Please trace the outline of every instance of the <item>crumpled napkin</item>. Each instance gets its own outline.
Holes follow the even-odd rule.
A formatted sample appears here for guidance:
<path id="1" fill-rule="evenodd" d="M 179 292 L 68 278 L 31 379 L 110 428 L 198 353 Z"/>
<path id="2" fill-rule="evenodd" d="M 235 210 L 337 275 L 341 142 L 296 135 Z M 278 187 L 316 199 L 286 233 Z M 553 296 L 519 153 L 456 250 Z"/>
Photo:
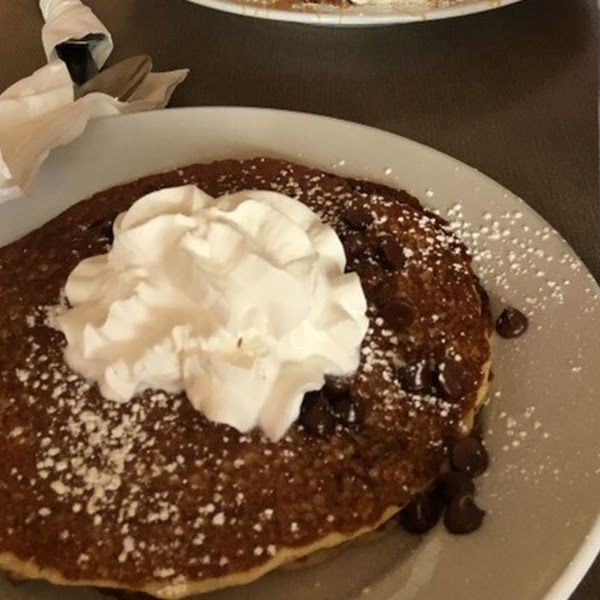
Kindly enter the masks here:
<path id="1" fill-rule="evenodd" d="M 97 34 L 100 39 L 89 47 L 98 69 L 106 62 L 113 48 L 113 42 L 110 33 L 89 8 L 77 0 L 40 0 L 39 5 L 46 24 L 42 27 L 42 42 L 48 61 L 58 58 L 56 51 L 56 46 L 63 42 L 73 38 L 80 38 L 88 34 Z"/>
<path id="2" fill-rule="evenodd" d="M 0 203 L 30 191 L 38 171 L 52 149 L 69 142 L 81 135 L 90 119 L 116 114 L 162 108 L 166 106 L 174 89 L 188 74 L 188 69 L 149 74 L 128 102 L 118 102 L 107 94 L 91 93 L 75 101 L 73 84 L 65 63 L 56 56 L 56 45 L 71 38 L 81 38 L 88 34 L 101 34 L 89 50 L 99 69 L 105 63 L 113 48 L 112 36 L 90 9 L 78 0 L 40 0 L 40 9 L 46 22 L 42 30 L 42 40 L 48 63 L 29 76 L 17 82 L 0 94 Z"/>

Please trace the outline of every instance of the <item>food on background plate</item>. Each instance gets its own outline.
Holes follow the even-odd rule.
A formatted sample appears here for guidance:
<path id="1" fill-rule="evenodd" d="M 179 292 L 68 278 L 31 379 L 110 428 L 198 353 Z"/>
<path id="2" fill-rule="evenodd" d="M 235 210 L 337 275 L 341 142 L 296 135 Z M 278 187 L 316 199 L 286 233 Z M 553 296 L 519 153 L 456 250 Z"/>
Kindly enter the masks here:
<path id="1" fill-rule="evenodd" d="M 390 5 L 407 10 L 414 11 L 420 11 L 447 8 L 464 5 L 473 4 L 476 2 L 480 2 L 482 0 L 342 0 L 343 2 L 347 1 L 351 4 L 383 4 Z"/>
<path id="2" fill-rule="evenodd" d="M 471 256 L 443 219 L 428 211 L 410 194 L 368 181 L 349 179 L 277 159 L 260 158 L 199 164 L 151 176 L 98 193 L 0 251 L 0 281 L 5 309 L 0 318 L 1 493 L 0 566 L 22 577 L 145 592 L 158 597 L 173 598 L 252 581 L 272 569 L 377 530 L 429 488 L 442 471 L 447 524 L 459 510 L 458 534 L 477 528 L 483 515 L 473 502 L 468 480 L 487 464 L 482 443 L 470 433 L 490 377 L 490 342 L 493 326 L 487 297 L 471 267 Z"/>
<path id="3" fill-rule="evenodd" d="M 240 4 L 257 6 L 257 7 L 288 10 L 313 10 L 326 7 L 337 8 L 350 7 L 354 5 L 366 6 L 373 5 L 388 7 L 409 14 L 419 15 L 421 14 L 425 15 L 428 11 L 464 6 L 482 1 L 480 0 L 246 0 Z"/>

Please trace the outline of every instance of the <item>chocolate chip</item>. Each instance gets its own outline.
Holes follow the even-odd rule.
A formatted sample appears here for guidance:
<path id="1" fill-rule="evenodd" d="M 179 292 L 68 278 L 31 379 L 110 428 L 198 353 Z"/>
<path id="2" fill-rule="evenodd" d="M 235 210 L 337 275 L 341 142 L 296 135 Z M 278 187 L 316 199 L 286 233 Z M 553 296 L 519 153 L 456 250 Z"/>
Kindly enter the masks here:
<path id="1" fill-rule="evenodd" d="M 474 284 L 481 301 L 481 313 L 483 314 L 489 312 L 490 302 L 489 296 L 487 292 L 481 283 L 479 278 L 475 276 Z"/>
<path id="2" fill-rule="evenodd" d="M 96 229 L 99 235 L 99 239 L 106 240 L 111 244 L 113 243 L 114 239 L 113 229 L 113 225 L 114 219 L 102 219 L 95 221 L 89 225 L 89 229 Z"/>
<path id="3" fill-rule="evenodd" d="M 406 507 L 404 507 L 400 513 L 400 522 L 406 531 L 417 534 L 422 534 L 428 531 L 436 525 L 440 518 L 443 508 L 443 504 L 439 495 L 434 491 L 428 491 L 416 495 Z"/>
<path id="4" fill-rule="evenodd" d="M 444 525 L 449 532 L 455 534 L 468 534 L 478 529 L 482 524 L 485 512 L 476 505 L 472 494 L 468 493 L 462 493 L 453 497 L 446 510 L 444 517 Z"/>
<path id="5" fill-rule="evenodd" d="M 338 397 L 344 396 L 350 393 L 350 385 L 347 378 L 338 376 L 326 375 L 325 378 L 325 384 L 322 390 L 323 393 L 330 401 Z"/>
<path id="6" fill-rule="evenodd" d="M 347 223 L 353 228 L 357 230 L 365 230 L 373 221 L 373 217 L 369 209 L 363 205 L 353 204 L 346 208 L 343 216 Z"/>
<path id="7" fill-rule="evenodd" d="M 415 314 L 412 305 L 402 298 L 393 298 L 386 302 L 381 309 L 381 315 L 388 325 L 395 328 L 403 329 L 409 327 L 415 319 Z"/>
<path id="8" fill-rule="evenodd" d="M 425 391 L 429 392 L 434 382 L 433 374 L 428 361 L 424 360 L 417 360 L 408 363 L 399 368 L 397 372 L 397 378 L 404 390 L 413 393 L 417 393 Z"/>
<path id="9" fill-rule="evenodd" d="M 475 477 L 482 474 L 487 468 L 489 463 L 488 453 L 482 441 L 476 437 L 468 436 L 458 441 L 450 450 L 450 460 L 453 468 L 470 476 Z"/>
<path id="10" fill-rule="evenodd" d="M 311 391 L 304 394 L 302 403 L 301 408 L 300 415 L 312 409 L 313 406 L 318 403 L 321 396 L 321 390 L 314 390 L 316 391 Z"/>
<path id="11" fill-rule="evenodd" d="M 328 402 L 324 396 L 318 391 L 305 394 L 300 412 L 299 421 L 307 432 L 312 435 L 320 437 L 326 437 L 332 433 L 335 427 L 335 419 Z"/>
<path id="12" fill-rule="evenodd" d="M 341 395 L 334 398 L 330 401 L 331 405 L 331 409 L 338 421 L 345 425 L 350 426 L 357 425 L 363 422 L 365 414 L 364 402 L 361 397 L 349 391 L 345 395 Z"/>
<path id="13" fill-rule="evenodd" d="M 528 329 L 528 318 L 521 312 L 513 307 L 509 306 L 502 311 L 496 322 L 496 330 L 501 337 L 506 338 L 513 338 L 521 336 Z"/>
<path id="14" fill-rule="evenodd" d="M 461 361 L 457 361 L 453 359 L 447 359 L 439 365 L 438 376 L 438 380 L 441 390 L 448 399 L 458 399 L 465 393 L 466 389 L 465 374 Z"/>
<path id="15" fill-rule="evenodd" d="M 110 245 L 114 242 L 114 237 L 113 226 L 112 224 L 108 224 L 100 231 L 102 238 L 103 238 L 107 240 Z"/>
<path id="16" fill-rule="evenodd" d="M 385 265 L 391 268 L 398 270 L 402 269 L 405 263 L 405 259 L 404 250 L 401 244 L 392 236 L 386 236 L 381 240 L 380 245 L 381 254 L 384 260 Z"/>
<path id="17" fill-rule="evenodd" d="M 472 478 L 463 472 L 455 471 L 447 471 L 440 475 L 437 482 L 438 488 L 443 498 L 449 503 L 452 499 L 452 498 L 460 494 L 474 494 L 475 490 L 475 486 Z"/>
<path id="18" fill-rule="evenodd" d="M 356 232 L 349 232 L 343 239 L 343 244 L 347 258 L 359 258 L 367 251 L 367 245 L 365 241 L 364 236 Z"/>
<path id="19" fill-rule="evenodd" d="M 352 391 L 348 379 L 344 377 L 338 377 L 329 375 L 325 377 L 325 384 L 321 391 L 323 395 L 329 402 L 331 410 L 337 421 L 345 425 L 351 426 L 361 423 L 364 419 L 365 412 L 363 399 Z"/>
<path id="20" fill-rule="evenodd" d="M 473 437 L 481 441 L 484 437 L 484 420 L 482 416 L 482 410 L 476 414 L 474 419 L 472 428 L 469 434 L 470 437 Z"/>
<path id="21" fill-rule="evenodd" d="M 385 279 L 378 284 L 374 291 L 374 298 L 378 305 L 384 305 L 391 300 L 395 298 L 398 292 L 398 282 L 394 279 Z"/>

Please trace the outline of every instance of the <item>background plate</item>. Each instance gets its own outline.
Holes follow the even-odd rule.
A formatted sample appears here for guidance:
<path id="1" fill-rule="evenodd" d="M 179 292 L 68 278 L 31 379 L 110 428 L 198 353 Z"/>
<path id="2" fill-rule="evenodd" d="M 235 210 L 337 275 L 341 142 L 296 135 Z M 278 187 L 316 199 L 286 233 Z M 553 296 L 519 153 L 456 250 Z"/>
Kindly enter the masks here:
<path id="1" fill-rule="evenodd" d="M 422 8 L 404 1 L 405 7 L 383 4 L 357 5 L 341 9 L 317 4 L 296 9 L 282 9 L 259 7 L 250 0 L 188 0 L 200 5 L 244 16 L 309 24 L 341 26 L 380 25 L 442 19 L 462 16 L 501 7 L 520 0 L 471 0 L 464 4 L 440 8 Z M 275 0 L 264 0 L 267 2 Z"/>
<path id="2" fill-rule="evenodd" d="M 369 178 L 409 190 L 452 222 L 476 256 L 475 266 L 491 296 L 495 315 L 506 302 L 525 310 L 532 320 L 527 335 L 516 340 L 495 339 L 491 403 L 485 409 L 486 440 L 492 457 L 491 469 L 479 482 L 479 503 L 489 511 L 482 529 L 468 537 L 450 536 L 440 527 L 424 537 L 412 537 L 398 530 L 370 545 L 346 549 L 326 563 L 297 571 L 274 573 L 250 585 L 202 596 L 203 600 L 235 600 L 261 598 L 272 600 L 347 600 L 360 597 L 369 600 L 510 600 L 564 600 L 573 591 L 600 547 L 600 412 L 598 408 L 600 341 L 600 293 L 594 280 L 560 236 L 522 201 L 485 176 L 455 160 L 412 141 L 371 128 L 324 117 L 263 109 L 233 108 L 189 108 L 122 116 L 93 122 L 78 141 L 53 153 L 44 167 L 32 197 L 0 205 L 0 245 L 10 241 L 79 200 L 105 187 L 178 165 L 221 158 L 266 155 L 290 159 L 345 175 Z M 63 589 L 32 582 L 15 587 L 0 578 L 0 598 L 14 600 L 88 600 L 101 597 L 96 591 Z"/>

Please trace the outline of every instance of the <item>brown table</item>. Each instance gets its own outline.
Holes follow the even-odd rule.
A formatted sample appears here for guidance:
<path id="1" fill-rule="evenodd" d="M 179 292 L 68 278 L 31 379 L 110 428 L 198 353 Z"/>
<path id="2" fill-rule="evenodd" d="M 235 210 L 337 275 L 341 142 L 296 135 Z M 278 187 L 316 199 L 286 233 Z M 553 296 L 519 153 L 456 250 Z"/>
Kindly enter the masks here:
<path id="1" fill-rule="evenodd" d="M 87 0 L 89 4 L 114 35 L 116 46 L 110 62 L 145 51 L 153 56 L 156 71 L 188 66 L 193 72 L 172 98 L 171 106 L 206 105 L 240 105 L 273 107 L 325 114 L 371 125 L 420 141 L 472 165 L 526 200 L 564 236 L 600 282 L 600 251 L 597 96 L 597 9 L 595 0 L 526 0 L 502 9 L 446 21 L 368 28 L 329 28 L 275 22 L 240 17 L 205 9 L 182 0 Z M 0 5 L 0 91 L 44 62 L 39 36 L 42 19 L 33 0 L 1 0 Z M 596 600 L 600 597 L 600 563 L 599 559 L 571 599 Z"/>

